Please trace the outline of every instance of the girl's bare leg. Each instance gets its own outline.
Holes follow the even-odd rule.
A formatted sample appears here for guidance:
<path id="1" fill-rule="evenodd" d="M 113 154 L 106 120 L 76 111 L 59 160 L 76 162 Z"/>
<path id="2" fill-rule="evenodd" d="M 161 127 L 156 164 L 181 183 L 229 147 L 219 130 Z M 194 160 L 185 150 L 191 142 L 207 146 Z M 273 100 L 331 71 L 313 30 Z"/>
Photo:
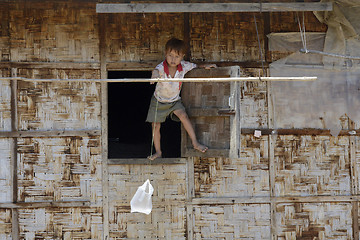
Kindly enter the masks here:
<path id="1" fill-rule="evenodd" d="M 161 136 L 160 135 L 160 131 L 161 123 L 157 122 L 156 123 L 152 123 L 153 135 L 153 139 L 155 150 L 156 152 L 150 156 L 149 155 L 148 159 L 153 160 L 162 156 L 160 140 Z"/>
<path id="2" fill-rule="evenodd" d="M 197 140 L 195 132 L 193 127 L 187 114 L 184 110 L 180 109 L 174 111 L 174 114 L 179 118 L 188 134 L 192 142 L 194 149 L 195 149 L 201 152 L 206 152 L 208 149 L 209 148 L 204 145 L 200 144 Z"/>

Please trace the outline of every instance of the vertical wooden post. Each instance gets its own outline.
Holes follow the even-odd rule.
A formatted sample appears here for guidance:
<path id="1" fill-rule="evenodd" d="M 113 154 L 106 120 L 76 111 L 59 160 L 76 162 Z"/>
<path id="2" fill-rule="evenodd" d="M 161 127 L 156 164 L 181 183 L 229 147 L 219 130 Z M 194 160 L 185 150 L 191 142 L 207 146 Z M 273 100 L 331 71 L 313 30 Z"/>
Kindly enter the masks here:
<path id="1" fill-rule="evenodd" d="M 194 174 L 194 157 L 188 157 L 186 166 L 187 170 L 187 196 L 186 211 L 187 217 L 186 215 L 187 223 L 187 239 L 192 240 L 193 238 L 193 227 L 194 229 L 193 222 L 194 215 L 193 212 L 193 206 L 191 202 L 192 200 L 195 196 L 195 188 L 194 183 L 195 185 Z"/>
<path id="2" fill-rule="evenodd" d="M 275 177 L 276 173 L 275 162 L 274 150 L 276 141 L 276 136 L 273 134 L 269 134 L 268 139 L 268 146 L 269 168 L 269 177 L 270 191 L 270 195 L 271 199 L 276 196 L 275 195 Z M 273 130 L 274 126 L 274 113 L 272 93 L 271 82 L 269 82 L 271 81 L 267 82 L 267 86 L 268 120 L 268 128 Z M 276 210 L 276 203 L 272 200 L 271 200 L 270 207 L 271 234 L 271 238 L 274 240 L 277 239 L 277 235 Z"/>
<path id="3" fill-rule="evenodd" d="M 102 81 L 101 85 L 101 137 L 102 159 L 102 190 L 103 198 L 102 196 L 103 205 L 103 240 L 109 240 L 109 200 L 108 196 L 109 192 L 109 187 L 108 164 L 108 103 L 107 83 Z M 101 14 L 98 16 L 99 22 L 99 40 L 100 62 L 100 79 L 107 79 L 106 54 L 106 19 L 107 19 L 106 15 Z"/>
<path id="4" fill-rule="evenodd" d="M 18 172 L 17 174 L 18 169 L 17 160 L 18 162 L 17 155 L 17 138 L 15 137 L 10 140 L 11 154 L 11 166 L 12 188 L 12 202 L 15 203 L 18 201 Z M 17 118 L 18 120 L 17 111 L 17 80 L 10 80 L 11 94 L 11 104 L 10 102 L 11 110 L 11 131 L 15 133 L 18 129 Z M 12 239 L 19 239 L 19 224 L 18 209 L 12 209 Z M 11 72 L 11 77 L 17 77 L 17 69 L 13 68 Z"/>
<path id="5" fill-rule="evenodd" d="M 190 61 L 191 59 L 191 58 L 190 39 L 190 13 L 184 13 L 184 26 L 183 39 L 185 43 L 187 48 L 187 52 L 185 54 L 185 60 Z M 188 0 L 184 0 L 184 3 L 188 3 L 190 1 Z"/>
<path id="6" fill-rule="evenodd" d="M 356 137 L 354 136 L 349 136 L 349 149 L 350 167 L 351 189 L 351 190 L 352 195 L 358 195 L 359 193 L 359 185 L 358 176 L 359 178 L 356 159 Z M 358 201 L 354 201 L 353 203 L 352 201 L 353 229 L 353 239 L 359 239 L 359 203 Z M 349 122 L 348 126 L 349 130 L 351 130 L 355 129 L 355 124 L 349 118 Z"/>

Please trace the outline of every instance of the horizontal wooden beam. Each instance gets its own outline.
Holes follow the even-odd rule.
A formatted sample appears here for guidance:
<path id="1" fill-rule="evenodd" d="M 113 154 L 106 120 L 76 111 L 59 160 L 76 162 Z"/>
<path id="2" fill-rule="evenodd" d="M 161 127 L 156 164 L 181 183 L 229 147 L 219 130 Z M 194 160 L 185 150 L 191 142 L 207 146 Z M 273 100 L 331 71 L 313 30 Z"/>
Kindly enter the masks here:
<path id="1" fill-rule="evenodd" d="M 6 203 L 7 202 L 0 203 L 0 209 L 16 209 L 37 208 L 46 208 L 61 207 L 59 208 L 66 207 L 89 207 L 90 205 L 90 201 L 88 200 L 76 200 L 72 201 L 56 201 L 50 202 L 46 201 L 42 202 L 26 202 Z"/>
<path id="2" fill-rule="evenodd" d="M 308 2 L 292 2 L 288 3 L 135 3 L 123 4 L 101 3 L 96 4 L 96 12 L 99 13 L 167 13 L 204 12 L 277 12 L 300 11 L 332 11 L 332 3 Z"/>
<path id="3" fill-rule="evenodd" d="M 194 198 L 187 204 L 200 205 L 212 205 L 214 204 L 219 205 L 224 204 L 222 205 L 233 204 L 259 204 L 282 203 L 310 203 L 333 202 L 356 202 L 360 201 L 360 195 L 355 195 L 351 196 L 347 195 L 346 196 L 342 195 L 343 196 L 305 196 L 283 197 L 266 197 L 268 196 L 260 197 L 233 197 L 235 198 L 230 197 L 210 198 Z"/>
<path id="4" fill-rule="evenodd" d="M 192 148 L 186 148 L 186 150 L 184 154 L 184 157 L 222 157 L 229 157 L 229 153 L 230 149 L 215 149 L 211 148 L 209 149 L 204 153 L 199 151 Z"/>
<path id="5" fill-rule="evenodd" d="M 86 62 L 20 62 L 4 61 L 0 63 L 0 69 L 22 68 L 41 69 L 39 68 L 58 69 L 100 69 L 100 62 L 94 62 L 90 63 Z M 159 62 L 160 61 L 133 62 L 135 61 L 123 61 L 121 62 L 110 62 L 106 63 L 106 67 L 108 71 L 124 71 L 133 70 L 137 71 L 141 70 L 145 71 L 148 70 L 150 71 L 154 69 Z M 245 68 L 262 68 L 261 62 L 256 61 L 248 62 L 244 62 L 230 61 L 228 62 L 207 62 L 215 64 L 219 67 L 238 66 Z M 203 64 L 204 62 L 195 60 L 192 62 L 199 64 Z M 268 63 L 264 62 L 264 67 L 268 69 Z"/>
<path id="6" fill-rule="evenodd" d="M 121 159 L 117 158 L 111 159 L 112 158 L 108 159 L 108 164 L 111 165 L 140 165 L 149 164 L 153 165 L 162 164 L 186 164 L 187 160 L 186 158 L 158 158 L 154 160 L 150 160 L 146 158 L 127 158 Z"/>
<path id="7" fill-rule="evenodd" d="M 328 129 L 315 129 L 311 128 L 295 129 L 260 129 L 248 128 L 245 128 L 241 129 L 241 134 L 254 134 L 255 130 L 260 131 L 262 135 L 320 135 L 331 136 L 330 130 Z M 342 130 L 339 132 L 339 136 L 360 136 L 360 130 Z"/>
<path id="8" fill-rule="evenodd" d="M 36 131 L 30 130 L 32 131 L 8 131 L 0 132 L 0 138 L 13 138 L 34 137 L 67 137 L 78 136 L 83 137 L 94 136 L 98 136 L 101 134 L 101 130 L 63 130 L 43 131 Z"/>
<path id="9" fill-rule="evenodd" d="M 0 62 L 0 68 L 25 68 L 38 69 L 42 68 L 55 69 L 100 69 L 100 64 L 95 62 L 94 63 L 84 62 Z"/>
<path id="10" fill-rule="evenodd" d="M 235 110 L 229 109 L 211 108 L 189 108 L 187 111 L 189 117 L 228 117 L 235 114 Z"/>
<path id="11" fill-rule="evenodd" d="M 254 81 L 258 82 L 265 81 L 313 81 L 317 80 L 317 77 L 240 77 L 218 78 L 179 78 L 165 79 L 161 78 L 147 79 L 143 78 L 139 79 L 135 78 L 113 79 L 33 79 L 21 77 L 0 77 L 0 80 L 14 80 L 36 82 L 121 82 L 125 83 L 136 82 L 229 82 L 250 81 Z"/>
<path id="12" fill-rule="evenodd" d="M 127 70 L 137 70 L 135 71 L 144 70 L 152 70 L 158 65 L 159 61 L 134 62 L 128 61 L 123 61 L 121 62 L 109 62 L 106 64 L 108 72 L 109 71 L 114 71 L 118 70 L 122 71 Z M 262 68 L 262 66 L 261 62 L 257 61 L 240 62 L 236 61 L 222 62 L 216 62 L 212 61 L 210 62 L 205 62 L 208 63 L 215 64 L 219 67 L 239 66 L 242 68 Z M 198 60 L 195 60 L 191 61 L 199 65 L 205 63 L 203 62 Z M 264 67 L 268 69 L 269 65 L 267 62 L 264 62 Z"/>

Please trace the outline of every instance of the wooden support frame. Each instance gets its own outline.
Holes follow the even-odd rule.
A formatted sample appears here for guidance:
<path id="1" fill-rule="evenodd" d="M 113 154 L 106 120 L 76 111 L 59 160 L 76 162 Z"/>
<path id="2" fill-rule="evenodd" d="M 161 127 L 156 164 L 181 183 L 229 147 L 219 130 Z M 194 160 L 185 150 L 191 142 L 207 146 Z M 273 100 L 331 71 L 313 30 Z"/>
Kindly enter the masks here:
<path id="1" fill-rule="evenodd" d="M 99 79 L 34 79 L 19 77 L 0 77 L 0 80 L 15 80 L 35 82 L 99 82 L 103 83 L 116 82 L 120 82 L 124 83 L 128 82 L 228 82 L 251 81 L 260 81 L 258 82 L 267 81 L 316 81 L 318 77 L 307 77 L 302 77 L 241 77 L 219 78 L 183 78 L 161 79 L 163 78 L 149 79 L 142 78 L 138 79 L 137 78 L 123 79 L 106 79 L 106 77 Z"/>
<path id="2" fill-rule="evenodd" d="M 179 13 L 194 12 L 277 12 L 300 11 L 332 11 L 332 3 L 308 2 L 291 2 L 287 3 L 136 3 L 116 4 L 98 3 L 96 6 L 96 12 L 99 13 L 164 13 L 175 12 Z"/>

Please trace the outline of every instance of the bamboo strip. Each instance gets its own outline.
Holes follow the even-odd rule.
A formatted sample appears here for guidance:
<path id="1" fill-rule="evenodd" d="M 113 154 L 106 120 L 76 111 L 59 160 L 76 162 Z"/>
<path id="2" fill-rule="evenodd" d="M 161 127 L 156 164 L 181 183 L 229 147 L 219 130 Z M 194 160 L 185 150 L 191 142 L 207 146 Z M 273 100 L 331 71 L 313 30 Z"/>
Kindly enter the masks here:
<path id="1" fill-rule="evenodd" d="M 101 134 L 101 130 L 56 130 L 52 131 L 10 131 L 12 132 L 7 131 L 1 132 L 0 130 L 0 138 L 11 138 L 30 137 L 61 137 L 78 136 L 82 137 L 93 136 L 98 136 Z"/>
<path id="2" fill-rule="evenodd" d="M 313 81 L 317 80 L 317 77 L 240 77 L 218 78 L 182 78 L 162 79 L 158 78 L 154 79 L 144 79 L 146 78 L 136 79 L 138 78 L 130 79 L 33 79 L 21 77 L 0 77 L 0 80 L 15 80 L 35 82 L 125 82 L 123 83 L 130 82 L 227 82 L 250 81 Z"/>
<path id="3" fill-rule="evenodd" d="M 152 161 L 146 158 L 125 158 L 123 159 L 109 159 L 108 162 L 109 165 L 142 165 L 151 163 L 151 165 L 164 164 L 185 164 L 187 163 L 187 159 L 185 158 L 158 158 Z"/>
<path id="4" fill-rule="evenodd" d="M 241 134 L 247 135 L 249 134 L 253 135 L 255 130 L 261 131 L 262 136 L 263 135 L 314 135 L 331 136 L 330 130 L 328 129 L 316 129 L 312 128 L 296 129 L 279 129 L 267 128 L 269 129 L 261 128 L 256 129 L 254 128 L 244 128 L 242 129 L 241 130 Z M 339 136 L 358 136 L 360 135 L 360 131 L 358 130 L 352 130 L 348 129 L 350 130 L 342 130 L 339 132 Z"/>
<path id="5" fill-rule="evenodd" d="M 308 203 L 339 202 L 356 202 L 360 201 L 360 195 L 353 196 L 349 195 L 339 195 L 337 196 L 304 196 L 282 197 L 238 197 L 230 198 L 232 197 L 209 198 L 193 198 L 191 202 L 188 202 L 188 204 L 196 205 L 201 204 L 209 205 L 214 204 L 223 204 L 221 205 L 230 204 L 260 204 L 283 203 Z"/>
<path id="6" fill-rule="evenodd" d="M 12 192 L 12 201 L 17 203 L 18 199 L 18 157 L 17 150 L 18 152 L 17 138 L 14 138 L 10 140 L 11 142 L 11 162 Z M 11 104 L 10 102 L 11 108 L 11 131 L 18 131 L 18 117 L 17 112 L 18 108 L 17 103 L 17 95 L 18 81 L 13 81 L 10 83 L 11 87 Z M 20 230 L 19 223 L 19 214 L 17 209 L 12 209 L 12 235 L 13 239 L 19 239 L 19 234 Z M 17 74 L 17 68 L 12 68 L 11 71 L 11 76 L 16 78 Z"/>
<path id="7" fill-rule="evenodd" d="M 88 200 L 76 200 L 72 201 L 61 201 L 55 202 L 57 201 L 47 202 L 26 202 L 8 203 L 4 202 L 0 203 L 0 209 L 18 209 L 39 208 L 43 208 L 64 207 L 89 207 L 90 205 L 90 201 Z"/>

